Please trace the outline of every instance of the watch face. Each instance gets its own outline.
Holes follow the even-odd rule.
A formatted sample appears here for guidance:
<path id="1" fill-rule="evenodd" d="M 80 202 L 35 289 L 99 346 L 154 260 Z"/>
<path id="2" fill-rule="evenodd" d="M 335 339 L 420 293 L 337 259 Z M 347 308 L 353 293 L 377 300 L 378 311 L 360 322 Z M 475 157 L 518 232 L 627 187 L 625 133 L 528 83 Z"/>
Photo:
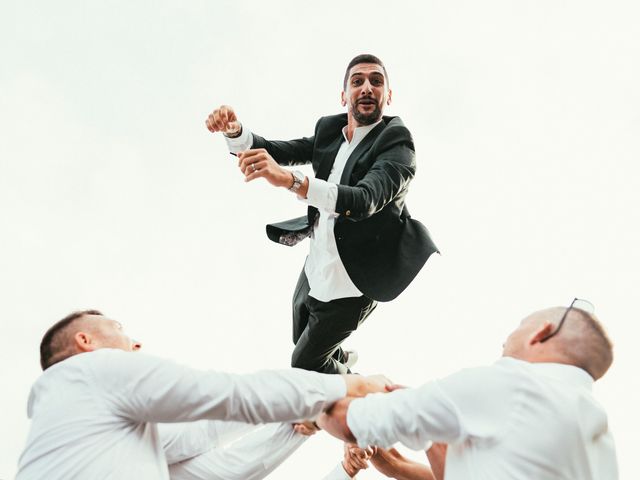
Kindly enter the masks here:
<path id="1" fill-rule="evenodd" d="M 300 189 L 301 185 L 304 180 L 304 175 L 299 171 L 293 171 L 292 173 L 294 180 L 293 184 L 290 188 L 290 190 L 296 192 Z"/>

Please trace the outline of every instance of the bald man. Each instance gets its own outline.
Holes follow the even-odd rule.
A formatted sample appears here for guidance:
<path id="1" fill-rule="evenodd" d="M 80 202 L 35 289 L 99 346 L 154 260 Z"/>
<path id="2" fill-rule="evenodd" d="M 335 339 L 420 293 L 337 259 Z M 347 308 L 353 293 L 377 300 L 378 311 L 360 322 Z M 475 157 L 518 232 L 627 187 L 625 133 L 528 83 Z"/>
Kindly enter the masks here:
<path id="1" fill-rule="evenodd" d="M 613 360 L 611 343 L 588 302 L 576 300 L 567 308 L 552 308 L 536 312 L 526 317 L 504 343 L 503 357 L 491 366 L 466 369 L 440 380 L 430 382 L 418 388 L 398 390 L 386 395 L 373 394 L 363 399 L 345 399 L 337 402 L 331 411 L 318 419 L 320 426 L 335 436 L 365 448 L 371 445 L 387 448 L 398 441 L 415 450 L 424 449 L 432 442 L 448 443 L 445 472 L 447 480 L 478 479 L 507 480 L 555 480 L 559 479 L 586 480 L 612 480 L 618 478 L 615 449 L 604 409 L 595 400 L 591 391 L 593 382 L 605 374 Z M 429 478 L 417 473 L 394 478 Z"/>

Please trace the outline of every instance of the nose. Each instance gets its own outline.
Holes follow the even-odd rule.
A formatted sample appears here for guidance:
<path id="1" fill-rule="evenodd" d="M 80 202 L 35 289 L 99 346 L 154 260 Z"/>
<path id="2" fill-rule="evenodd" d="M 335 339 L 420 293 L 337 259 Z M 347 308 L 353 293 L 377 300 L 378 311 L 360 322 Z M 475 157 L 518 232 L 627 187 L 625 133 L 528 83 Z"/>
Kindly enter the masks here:
<path id="1" fill-rule="evenodd" d="M 367 95 L 373 92 L 372 86 L 369 80 L 367 79 L 363 82 L 361 93 L 363 95 Z"/>
<path id="2" fill-rule="evenodd" d="M 132 340 L 132 351 L 136 351 L 140 350 L 142 346 L 141 342 L 135 341 L 137 340 Z"/>

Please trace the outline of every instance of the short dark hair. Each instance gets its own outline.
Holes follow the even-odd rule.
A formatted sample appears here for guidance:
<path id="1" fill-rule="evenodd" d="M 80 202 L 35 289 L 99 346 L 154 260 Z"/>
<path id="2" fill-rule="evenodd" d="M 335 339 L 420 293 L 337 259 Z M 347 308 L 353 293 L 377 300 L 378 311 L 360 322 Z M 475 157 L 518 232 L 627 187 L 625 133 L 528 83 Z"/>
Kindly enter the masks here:
<path id="1" fill-rule="evenodd" d="M 353 58 L 349 63 L 346 69 L 343 84 L 343 90 L 346 90 L 347 83 L 349 78 L 349 74 L 352 67 L 359 64 L 366 63 L 376 64 L 382 67 L 387 84 L 389 83 L 388 75 L 385 67 L 382 61 L 377 57 L 371 54 L 360 54 Z"/>
<path id="2" fill-rule="evenodd" d="M 43 371 L 55 364 L 69 357 L 71 355 L 62 355 L 67 346 L 63 344 L 64 332 L 72 323 L 86 315 L 103 315 L 99 310 L 84 310 L 74 312 L 68 315 L 50 327 L 44 335 L 40 344 L 40 363 Z"/>

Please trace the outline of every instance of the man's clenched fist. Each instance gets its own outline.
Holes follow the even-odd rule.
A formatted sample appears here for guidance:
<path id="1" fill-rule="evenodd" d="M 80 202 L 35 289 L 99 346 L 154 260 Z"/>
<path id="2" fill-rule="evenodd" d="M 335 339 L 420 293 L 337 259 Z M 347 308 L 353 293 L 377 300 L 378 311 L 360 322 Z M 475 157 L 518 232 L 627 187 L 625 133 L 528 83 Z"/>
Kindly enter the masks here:
<path id="1" fill-rule="evenodd" d="M 207 127 L 212 133 L 221 132 L 225 135 L 231 137 L 239 135 L 241 131 L 241 125 L 238 121 L 237 117 L 232 107 L 226 105 L 222 105 L 211 113 L 207 118 L 205 123 Z"/>

